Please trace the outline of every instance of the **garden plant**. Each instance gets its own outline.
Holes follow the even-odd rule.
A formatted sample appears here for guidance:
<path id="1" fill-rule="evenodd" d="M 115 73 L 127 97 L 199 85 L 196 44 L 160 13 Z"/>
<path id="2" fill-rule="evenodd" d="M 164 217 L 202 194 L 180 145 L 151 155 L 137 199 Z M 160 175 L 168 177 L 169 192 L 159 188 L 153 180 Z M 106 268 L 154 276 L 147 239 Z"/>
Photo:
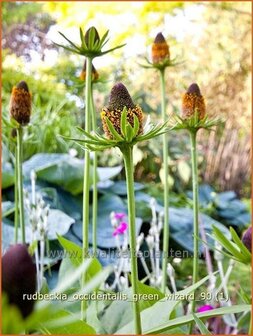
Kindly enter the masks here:
<path id="1" fill-rule="evenodd" d="M 10 79 L 8 67 L 4 62 L 3 73 L 4 85 L 2 122 L 3 126 L 2 165 L 2 334 L 137 334 L 252 334 L 251 294 L 252 230 L 250 218 L 249 194 L 243 190 L 245 183 L 236 191 L 204 180 L 208 170 L 217 169 L 216 180 L 219 176 L 219 164 L 210 159 L 209 144 L 217 157 L 234 149 L 222 138 L 233 116 L 216 113 L 215 106 L 220 107 L 217 93 L 209 105 L 209 84 L 203 82 L 196 71 L 189 71 L 196 58 L 187 59 L 187 54 L 172 58 L 173 48 L 167 24 L 158 25 L 162 32 L 147 25 L 145 39 L 148 57 L 143 53 L 130 60 L 121 56 L 131 40 L 101 28 L 97 9 L 100 5 L 91 2 L 90 8 L 95 8 L 92 23 L 83 21 L 80 27 L 71 25 L 73 36 L 62 27 L 50 42 L 45 42 L 40 32 L 34 42 L 45 63 L 44 49 L 56 51 L 58 66 L 63 58 L 62 79 L 58 69 L 50 66 L 46 83 L 32 72 L 32 53 L 28 54 L 20 69 Z M 68 8 L 68 3 L 58 4 L 7 3 L 3 4 L 4 34 L 8 35 L 8 23 L 15 19 L 9 16 L 14 9 L 25 20 L 10 27 L 12 34 L 22 34 L 23 41 L 15 52 L 22 58 L 26 53 L 25 43 L 28 23 L 33 27 L 31 18 L 35 16 L 43 28 L 53 25 L 53 20 L 46 11 L 38 15 L 39 10 L 58 11 L 55 20 Z M 117 66 L 109 65 L 104 73 L 98 68 L 111 57 L 118 58 Z M 245 15 L 245 10 L 232 4 L 219 9 Z M 140 70 L 150 86 L 136 90 Z M 233 179 L 237 172 L 227 163 L 219 162 L 228 166 L 226 177 Z M 164 7 L 158 1 L 156 11 L 165 19 Z M 155 16 L 144 1 L 135 10 L 147 10 Z M 174 4 L 178 11 L 187 8 L 186 3 Z M 5 59 L 11 56 L 10 49 L 4 47 Z M 196 4 L 195 10 L 205 10 L 205 4 Z M 110 36 L 115 46 L 106 48 Z M 237 165 L 244 164 L 243 158 L 237 157 Z M 218 138 L 222 140 L 222 148 L 215 145 Z M 148 103 L 150 96 L 155 102 L 152 108 Z M 185 78 L 180 78 L 180 69 L 184 69 Z M 172 14 L 175 7 L 167 7 Z M 218 10 L 214 5 L 207 10 Z M 81 68 L 80 74 L 76 68 L 76 63 Z M 151 45 L 151 35 L 156 36 Z M 243 277 L 238 283 L 238 274 Z M 22 69 L 28 63 L 28 70 Z"/>

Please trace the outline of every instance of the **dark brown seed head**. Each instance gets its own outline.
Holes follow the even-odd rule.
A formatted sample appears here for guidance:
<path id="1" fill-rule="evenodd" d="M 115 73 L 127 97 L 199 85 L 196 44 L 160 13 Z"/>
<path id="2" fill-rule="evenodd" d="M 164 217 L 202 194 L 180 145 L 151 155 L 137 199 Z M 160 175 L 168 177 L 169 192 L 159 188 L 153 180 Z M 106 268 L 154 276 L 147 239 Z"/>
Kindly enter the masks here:
<path id="1" fill-rule="evenodd" d="M 141 134 L 143 131 L 143 113 L 140 107 L 134 104 L 130 95 L 126 87 L 122 83 L 118 83 L 113 86 L 110 94 L 108 106 L 103 108 L 101 115 L 103 127 L 105 133 L 108 139 L 113 137 L 108 128 L 105 117 L 109 119 L 113 125 L 116 131 L 122 136 L 121 128 L 121 124 L 120 122 L 122 112 L 125 106 L 127 110 L 127 120 L 133 127 L 134 123 L 134 115 L 136 115 L 139 121 L 139 130 L 138 134 Z"/>
<path id="2" fill-rule="evenodd" d="M 86 80 L 86 67 L 87 63 L 85 59 L 84 64 L 80 75 L 80 79 L 84 81 Z M 94 81 L 98 80 L 99 76 L 99 75 L 96 69 L 92 63 L 92 81 Z"/>
<path id="3" fill-rule="evenodd" d="M 160 31 L 156 36 L 154 42 L 155 43 L 162 43 L 166 42 L 166 41 L 162 33 Z"/>
<path id="4" fill-rule="evenodd" d="M 22 89 L 27 92 L 29 92 L 28 86 L 26 82 L 24 81 L 22 81 L 18 83 L 17 86 L 18 89 Z"/>
<path id="5" fill-rule="evenodd" d="M 192 83 L 187 90 L 187 93 L 190 94 L 196 94 L 197 96 L 201 96 L 200 88 L 199 87 L 197 83 Z"/>
<path id="6" fill-rule="evenodd" d="M 32 312 L 34 304 L 34 300 L 28 300 L 23 298 L 23 294 L 34 294 L 36 290 L 36 268 L 26 246 L 21 244 L 16 244 L 9 248 L 7 252 L 3 255 L 2 260 L 2 289 L 7 295 L 10 304 L 17 306 L 20 310 L 23 317 L 26 317 Z"/>
<path id="7" fill-rule="evenodd" d="M 134 108 L 135 106 L 129 93 L 126 87 L 121 83 L 118 83 L 114 85 L 111 91 L 109 98 L 109 102 L 107 108 L 110 110 L 124 110 L 122 109 L 126 106 L 129 110 L 129 108 Z"/>
<path id="8" fill-rule="evenodd" d="M 205 117 L 206 111 L 205 102 L 203 97 L 201 94 L 199 87 L 196 83 L 192 83 L 194 84 L 191 84 L 182 98 L 182 118 L 184 119 L 188 119 L 192 117 L 195 113 L 197 110 L 199 120 L 203 119 Z"/>
<path id="9" fill-rule="evenodd" d="M 32 109 L 31 94 L 29 91 L 27 83 L 23 81 L 21 81 L 17 86 L 12 89 L 12 92 L 10 102 L 10 116 L 17 121 L 20 125 L 24 126 L 28 124 L 30 120 L 31 112 Z"/>
<path id="10" fill-rule="evenodd" d="M 93 26 L 91 27 L 86 31 L 85 36 L 85 42 L 88 47 L 89 41 L 89 36 L 91 32 L 92 29 L 94 29 L 95 33 L 95 37 L 94 42 L 99 41 L 100 39 L 99 35 L 95 27 Z"/>
<path id="11" fill-rule="evenodd" d="M 242 240 L 242 241 L 247 248 L 251 253 L 252 249 L 252 226 L 250 226 L 243 235 Z"/>
<path id="12" fill-rule="evenodd" d="M 152 60 L 153 64 L 156 64 L 170 59 L 170 54 L 169 47 L 162 33 L 158 33 L 152 45 Z"/>

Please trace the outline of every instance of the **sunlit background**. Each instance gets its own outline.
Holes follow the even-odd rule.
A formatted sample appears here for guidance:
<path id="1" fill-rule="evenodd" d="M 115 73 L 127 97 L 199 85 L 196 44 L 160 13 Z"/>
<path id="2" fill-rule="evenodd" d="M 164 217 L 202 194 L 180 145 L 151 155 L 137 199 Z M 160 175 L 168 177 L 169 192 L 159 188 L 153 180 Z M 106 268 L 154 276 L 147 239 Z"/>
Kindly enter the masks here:
<path id="1" fill-rule="evenodd" d="M 63 33 L 72 40 L 79 44 L 79 26 L 85 30 L 94 24 L 101 36 L 109 28 L 109 48 L 126 42 L 125 47 L 95 60 L 94 64 L 102 81 L 95 86 L 95 100 L 98 113 L 107 101 L 110 89 L 116 81 L 122 81 L 128 88 L 135 101 L 141 105 L 146 114 L 150 114 L 153 119 L 160 119 L 159 77 L 155 71 L 142 68 L 144 57 L 150 57 L 151 44 L 158 31 L 163 33 L 170 47 L 171 58 L 175 58 L 182 63 L 175 67 L 169 68 L 166 73 L 167 81 L 168 116 L 174 113 L 180 113 L 181 95 L 192 82 L 197 82 L 206 98 L 207 110 L 210 115 L 220 115 L 227 121 L 218 128 L 218 133 L 200 134 L 199 138 L 200 164 L 202 168 L 202 182 L 213 184 L 217 190 L 234 190 L 242 196 L 248 196 L 250 191 L 250 122 L 251 100 L 251 2 L 72 2 L 3 2 L 2 72 L 3 86 L 3 115 L 8 114 L 8 103 L 12 86 L 22 79 L 26 79 L 33 94 L 33 122 L 37 125 L 36 140 L 29 140 L 29 134 L 33 132 L 28 127 L 25 160 L 38 152 L 66 152 L 73 146 L 58 139 L 55 134 L 72 134 L 75 125 L 84 125 L 84 116 L 83 83 L 78 79 L 85 59 L 55 46 L 53 42 L 65 43 L 58 31 Z M 190 164 L 187 139 L 183 134 L 171 137 L 169 145 L 171 158 L 170 181 L 174 189 L 178 188 L 178 179 L 187 187 L 190 181 Z M 158 141 L 139 146 L 135 153 L 136 180 L 154 181 L 158 183 L 161 166 L 161 147 Z M 121 159 L 110 152 L 100 158 L 100 165 L 114 165 Z M 12 148 L 8 141 L 9 135 L 3 130 L 5 146 Z"/>

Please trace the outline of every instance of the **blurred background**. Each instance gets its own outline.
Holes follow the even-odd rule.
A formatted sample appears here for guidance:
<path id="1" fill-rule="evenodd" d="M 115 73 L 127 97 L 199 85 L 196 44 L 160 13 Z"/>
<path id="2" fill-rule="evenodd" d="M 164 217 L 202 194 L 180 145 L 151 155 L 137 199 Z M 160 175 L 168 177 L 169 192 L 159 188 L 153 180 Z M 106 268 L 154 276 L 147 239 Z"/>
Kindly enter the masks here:
<path id="1" fill-rule="evenodd" d="M 2 96 L 3 116 L 7 116 L 11 89 L 22 79 L 26 80 L 33 95 L 33 106 L 32 126 L 27 127 L 25 137 L 24 161 L 37 153 L 66 153 L 75 145 L 61 141 L 57 134 L 68 135 L 73 134 L 75 125 L 84 125 L 84 83 L 78 79 L 85 59 L 55 46 L 53 42 L 65 44 L 58 31 L 63 33 L 72 40 L 79 43 L 79 26 L 85 30 L 94 24 L 101 36 L 109 28 L 109 48 L 126 42 L 125 47 L 95 60 L 94 64 L 101 79 L 94 87 L 96 108 L 99 113 L 107 101 L 110 89 L 116 81 L 122 81 L 128 88 L 135 102 L 140 104 L 146 115 L 150 115 L 153 120 L 160 120 L 160 99 L 158 74 L 153 69 L 144 69 L 139 65 L 145 63 L 144 57 L 150 57 L 151 45 L 157 33 L 162 32 L 170 47 L 171 58 L 177 58 L 182 64 L 166 70 L 168 109 L 168 116 L 180 112 L 182 95 L 192 82 L 198 83 L 206 99 L 207 111 L 210 116 L 220 116 L 225 119 L 225 123 L 217 127 L 216 132 L 200 132 L 198 137 L 199 163 L 201 170 L 201 182 L 212 186 L 218 191 L 234 190 L 238 196 L 245 198 L 250 197 L 250 149 L 251 109 L 251 2 L 143 2 L 2 2 Z M 170 162 L 170 183 L 173 190 L 178 194 L 191 187 L 190 179 L 191 173 L 189 143 L 187 133 L 171 133 L 169 142 Z M 154 183 L 160 183 L 162 145 L 161 139 L 142 144 L 135 150 L 136 181 Z M 100 166 L 113 166 L 120 163 L 121 158 L 112 151 L 108 151 L 108 155 L 100 155 Z M 3 127 L 3 152 L 6 156 L 11 154 L 14 148 L 7 128 Z M 76 147 L 79 158 L 84 155 Z"/>

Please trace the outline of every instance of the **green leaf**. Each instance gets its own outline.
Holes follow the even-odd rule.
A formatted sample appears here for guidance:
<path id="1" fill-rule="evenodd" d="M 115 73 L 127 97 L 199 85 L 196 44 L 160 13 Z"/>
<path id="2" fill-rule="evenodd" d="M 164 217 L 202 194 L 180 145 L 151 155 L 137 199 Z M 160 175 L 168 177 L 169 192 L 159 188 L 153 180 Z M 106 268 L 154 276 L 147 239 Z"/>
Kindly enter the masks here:
<path id="1" fill-rule="evenodd" d="M 209 275 L 205 277 L 195 284 L 183 290 L 176 293 L 177 297 L 170 299 L 166 297 L 162 299 L 156 303 L 151 307 L 144 310 L 141 314 L 142 328 L 142 332 L 146 334 L 148 330 L 157 327 L 162 324 L 169 320 L 170 316 L 173 311 L 181 301 L 179 297 L 184 298 L 199 287 L 209 279 Z M 124 326 L 124 327 L 117 330 L 116 334 L 131 334 L 134 329 L 134 325 L 132 320 L 131 322 Z"/>
<path id="2" fill-rule="evenodd" d="M 13 185 L 14 185 L 14 170 L 11 164 L 12 163 L 7 162 L 3 162 L 2 167 L 2 189 L 5 189 Z"/>
<path id="3" fill-rule="evenodd" d="M 192 315 L 194 319 L 194 320 L 198 327 L 202 335 L 205 335 L 212 334 L 207 328 L 203 322 L 193 313 Z"/>
<path id="4" fill-rule="evenodd" d="M 60 310 L 55 313 L 52 318 L 50 318 L 45 322 L 41 324 L 42 332 L 45 327 L 45 330 L 51 334 L 59 334 L 63 335 L 67 334 L 72 335 L 76 334 L 83 335 L 95 335 L 96 333 L 94 329 L 84 321 L 80 320 L 80 313 L 75 315 L 69 312 L 64 310 Z"/>
<path id="5" fill-rule="evenodd" d="M 251 305 L 235 305 L 233 306 L 222 307 L 220 308 L 214 309 L 210 311 L 195 314 L 200 319 L 208 318 L 213 317 L 229 314 L 247 312 L 251 310 Z M 194 318 L 192 314 L 188 314 L 190 315 L 183 316 L 169 321 L 155 328 L 146 331 L 145 333 L 148 334 L 157 334 L 161 333 L 166 330 L 179 326 L 183 325 L 188 324 L 194 320 Z"/>
<path id="6" fill-rule="evenodd" d="M 230 232 L 232 236 L 232 238 L 237 245 L 240 249 L 243 255 L 245 255 L 247 258 L 249 263 L 251 263 L 251 260 L 252 256 L 248 249 L 246 247 L 238 236 L 235 230 L 231 227 L 230 228 Z"/>
<path id="7" fill-rule="evenodd" d="M 245 256 L 240 253 L 240 252 L 225 236 L 217 227 L 213 226 L 213 234 L 223 247 L 226 249 L 233 255 L 238 259 L 244 261 L 245 261 Z"/>
<path id="8" fill-rule="evenodd" d="M 121 293 L 128 296 L 127 300 L 114 300 L 106 310 L 101 320 L 103 326 L 106 330 L 108 334 L 113 334 L 117 329 L 121 328 L 133 320 L 133 309 L 131 300 L 132 296 L 132 288 L 129 288 Z M 138 281 L 138 293 L 142 296 L 139 301 L 140 311 L 142 311 L 152 306 L 159 300 L 163 298 L 164 296 L 159 290 L 149 286 L 145 285 Z M 149 296 L 149 299 L 144 299 L 144 295 Z"/>
<path id="9" fill-rule="evenodd" d="M 79 267 L 81 264 L 83 259 L 82 252 L 82 248 L 76 244 L 71 241 L 66 239 L 66 238 L 59 236 L 58 235 L 58 239 L 63 248 L 67 251 L 69 259 L 75 267 Z M 98 260 L 94 257 L 90 258 L 91 262 L 86 271 L 88 281 L 89 280 L 91 279 L 102 270 L 102 266 Z"/>

